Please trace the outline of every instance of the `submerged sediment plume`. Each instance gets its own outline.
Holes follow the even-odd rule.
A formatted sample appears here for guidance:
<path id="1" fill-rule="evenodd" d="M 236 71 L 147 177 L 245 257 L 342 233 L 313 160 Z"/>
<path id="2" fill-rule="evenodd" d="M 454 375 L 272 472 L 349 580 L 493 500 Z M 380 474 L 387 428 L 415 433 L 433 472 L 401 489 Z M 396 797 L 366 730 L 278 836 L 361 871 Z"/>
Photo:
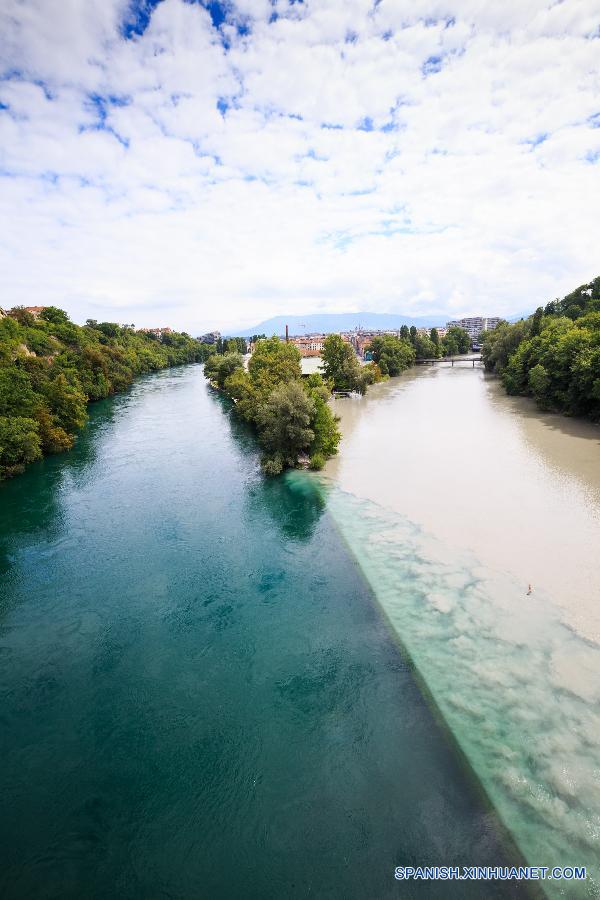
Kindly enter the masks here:
<path id="1" fill-rule="evenodd" d="M 409 520 L 326 485 L 327 506 L 424 685 L 490 799 L 530 865 L 554 866 L 585 865 L 593 876 L 586 885 L 569 886 L 569 896 L 595 896 L 600 886 L 596 870 L 600 829 L 600 748 L 597 740 L 600 729 L 600 649 L 561 623 L 560 611 L 542 593 L 523 601 L 523 587 L 505 574 L 492 572 L 470 557 L 459 558 Z M 558 881 L 554 893 L 561 895 Z"/>
<path id="2" fill-rule="evenodd" d="M 588 866 L 586 883 L 543 882 L 547 894 L 558 897 L 600 897 L 600 662 L 597 549 L 600 544 L 600 432 L 590 425 L 561 424 L 527 408 L 527 401 L 505 398 L 482 373 L 452 371 L 411 375 L 374 389 L 370 397 L 337 403 L 344 435 L 340 457 L 318 478 L 330 511 L 429 696 L 529 865 Z"/>

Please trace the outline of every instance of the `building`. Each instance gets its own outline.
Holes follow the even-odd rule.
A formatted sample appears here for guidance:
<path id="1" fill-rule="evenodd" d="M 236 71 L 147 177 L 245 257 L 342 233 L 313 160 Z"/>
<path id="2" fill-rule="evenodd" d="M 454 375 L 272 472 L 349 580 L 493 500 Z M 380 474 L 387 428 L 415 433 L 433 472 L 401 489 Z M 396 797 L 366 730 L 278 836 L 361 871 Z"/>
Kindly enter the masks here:
<path id="1" fill-rule="evenodd" d="M 467 331 L 472 341 L 476 341 L 482 332 L 494 329 L 501 321 L 500 317 L 470 317 L 457 320 L 449 321 L 446 328 L 455 327 L 459 327 Z"/>
<path id="2" fill-rule="evenodd" d="M 160 338 L 165 334 L 173 333 L 171 327 L 161 327 L 159 328 L 142 328 L 138 329 L 138 332 L 146 334 L 151 334 L 158 338 Z M 121 326 L 124 327 L 130 327 L 128 326 Z"/>
<path id="3" fill-rule="evenodd" d="M 210 344 L 212 345 L 218 343 L 217 342 L 221 337 L 221 333 L 218 331 L 214 331 L 205 334 L 199 337 L 198 339 L 201 343 Z"/>
<path id="4" fill-rule="evenodd" d="M 41 313 L 47 307 L 43 306 L 27 306 L 29 307 L 24 307 L 24 311 L 30 313 L 33 317 L 37 319 Z"/>
<path id="5" fill-rule="evenodd" d="M 289 337 L 289 343 L 292 343 L 299 351 L 302 357 L 319 357 L 322 351 L 324 346 L 325 336 L 321 334 L 314 334 L 305 336 Z"/>
<path id="6" fill-rule="evenodd" d="M 367 348 L 370 344 L 374 335 L 370 334 L 359 333 L 354 336 L 353 345 L 358 356 L 362 358 L 365 358 L 367 352 Z"/>

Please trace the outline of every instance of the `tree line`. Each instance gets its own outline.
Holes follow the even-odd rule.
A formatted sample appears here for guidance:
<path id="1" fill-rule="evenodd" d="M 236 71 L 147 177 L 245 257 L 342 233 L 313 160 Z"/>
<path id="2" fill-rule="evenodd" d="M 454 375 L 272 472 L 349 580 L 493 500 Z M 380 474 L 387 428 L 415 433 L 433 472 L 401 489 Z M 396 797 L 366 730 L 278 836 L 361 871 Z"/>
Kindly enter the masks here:
<path id="1" fill-rule="evenodd" d="M 387 335 L 375 336 L 367 349 L 372 353 L 373 361 L 361 366 L 352 345 L 338 334 L 330 334 L 325 339 L 322 353 L 323 375 L 316 373 L 302 379 L 300 352 L 294 345 L 274 337 L 269 338 L 254 336 L 255 350 L 245 369 L 243 357 L 236 344 L 223 343 L 210 348 L 204 371 L 208 380 L 235 403 L 236 413 L 254 428 L 263 451 L 262 468 L 265 473 L 274 475 L 304 462 L 314 469 L 321 469 L 326 460 L 337 452 L 340 436 L 338 421 L 328 403 L 332 391 L 365 393 L 369 385 L 388 377 L 398 375 L 419 358 L 437 356 L 447 349 L 454 349 L 454 344 L 443 345 L 434 328 L 429 336 L 418 334 L 416 329 L 406 329 L 406 336 Z M 468 335 L 464 332 L 458 338 L 470 346 Z"/>
<path id="2" fill-rule="evenodd" d="M 566 296 L 537 309 L 534 314 L 513 324 L 504 322 L 483 336 L 482 353 L 486 369 L 500 376 L 508 394 L 531 396 L 541 409 L 555 411 L 600 421 L 600 276 L 589 283 L 582 285 Z"/>
<path id="3" fill-rule="evenodd" d="M 339 335 L 331 334 L 325 338 L 322 355 L 325 378 L 332 384 L 334 390 L 365 393 L 369 385 L 388 377 L 398 376 L 418 360 L 436 358 L 467 352 L 471 345 L 470 337 L 464 329 L 452 326 L 441 341 L 437 329 L 432 328 L 429 335 L 417 332 L 417 328 L 404 325 L 398 335 L 388 334 L 374 336 L 365 349 L 372 356 L 372 362 L 361 365 L 351 344 Z"/>
<path id="4" fill-rule="evenodd" d="M 44 307 L 37 318 L 20 306 L 0 318 L 0 479 L 22 472 L 27 465 L 47 454 L 72 448 L 77 431 L 86 423 L 88 402 L 124 391 L 137 375 L 185 363 L 204 361 L 210 350 L 185 333 L 164 332 L 160 335 L 134 330 L 133 326 L 88 320 L 84 327 L 71 322 L 66 312 L 54 306 Z"/>

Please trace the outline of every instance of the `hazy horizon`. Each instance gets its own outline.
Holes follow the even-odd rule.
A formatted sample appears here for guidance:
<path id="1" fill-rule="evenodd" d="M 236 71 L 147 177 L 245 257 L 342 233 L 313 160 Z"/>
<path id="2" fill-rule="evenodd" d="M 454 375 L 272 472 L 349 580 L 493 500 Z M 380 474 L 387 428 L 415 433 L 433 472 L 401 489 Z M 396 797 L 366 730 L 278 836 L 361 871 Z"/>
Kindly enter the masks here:
<path id="1" fill-rule="evenodd" d="M 597 275 L 596 195 L 600 154 L 600 108 L 597 78 L 598 22 L 592 2 L 513 2 L 483 9 L 473 0 L 441 6 L 437 0 L 328 0 L 244 0 L 204 3 L 193 0 L 106 0 L 101 4 L 53 0 L 5 0 L 0 11 L 0 126 L 2 137 L 2 306 L 52 304 L 65 308 L 76 322 L 91 318 L 135 323 L 137 327 L 168 325 L 194 333 L 241 330 L 277 315 L 366 312 L 456 318 L 466 314 L 512 316 L 561 296 Z"/>

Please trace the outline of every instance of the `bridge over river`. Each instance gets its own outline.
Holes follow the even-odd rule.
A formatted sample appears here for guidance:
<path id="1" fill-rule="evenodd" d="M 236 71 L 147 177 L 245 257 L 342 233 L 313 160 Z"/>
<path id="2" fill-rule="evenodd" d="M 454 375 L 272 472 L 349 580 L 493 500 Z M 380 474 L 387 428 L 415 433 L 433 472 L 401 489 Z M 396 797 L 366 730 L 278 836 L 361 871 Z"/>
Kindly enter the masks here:
<path id="1" fill-rule="evenodd" d="M 482 364 L 483 360 L 482 356 L 467 356 L 463 357 L 451 357 L 433 358 L 416 360 L 416 365 L 424 365 L 449 364 L 453 367 L 457 363 L 472 363 L 472 367 L 475 368 L 476 363 Z"/>

